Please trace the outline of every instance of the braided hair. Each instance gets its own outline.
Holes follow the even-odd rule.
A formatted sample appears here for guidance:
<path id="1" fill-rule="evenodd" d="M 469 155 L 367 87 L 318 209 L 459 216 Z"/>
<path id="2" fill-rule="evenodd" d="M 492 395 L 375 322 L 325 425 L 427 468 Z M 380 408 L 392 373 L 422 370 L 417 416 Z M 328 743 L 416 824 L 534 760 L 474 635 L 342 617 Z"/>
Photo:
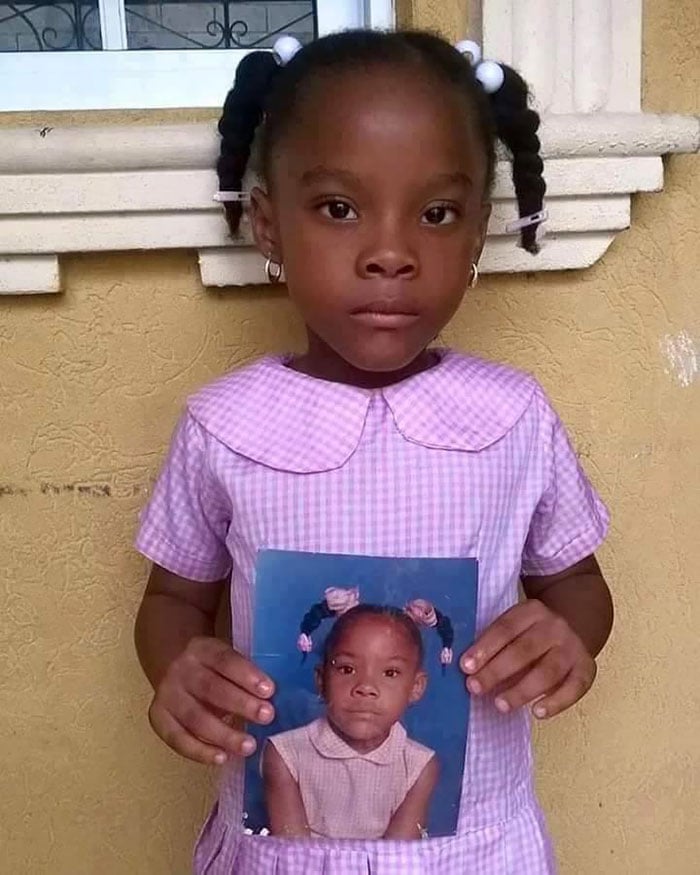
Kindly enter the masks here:
<path id="1" fill-rule="evenodd" d="M 325 667 L 340 637 L 348 627 L 362 617 L 367 615 L 389 619 L 401 625 L 408 633 L 418 652 L 418 663 L 422 664 L 424 657 L 424 647 L 420 628 L 434 628 L 443 644 L 440 659 L 443 669 L 452 662 L 452 648 L 454 641 L 454 631 L 450 619 L 426 599 L 412 599 L 401 610 L 396 606 L 359 603 L 359 588 L 346 589 L 331 587 L 325 590 L 325 600 L 316 603 L 305 613 L 300 623 L 297 647 L 303 652 L 302 661 L 313 648 L 312 635 L 326 619 L 335 618 L 334 623 L 324 642 L 321 655 L 322 663 Z"/>
<path id="2" fill-rule="evenodd" d="M 297 118 L 309 85 L 325 75 L 373 66 L 414 68 L 434 76 L 453 87 L 464 97 L 467 111 L 471 114 L 487 160 L 486 191 L 490 194 L 495 177 L 497 139 L 506 146 L 512 157 L 512 176 L 521 218 L 541 211 L 546 187 L 538 137 L 539 117 L 529 106 L 529 87 L 515 70 L 503 64 L 504 84 L 494 93 L 488 95 L 477 78 L 469 60 L 442 38 L 427 32 L 415 31 L 384 32 L 368 30 L 351 30 L 326 36 L 307 44 L 282 68 L 271 52 L 256 51 L 246 56 L 238 66 L 234 84 L 226 99 L 219 125 L 221 144 L 217 168 L 221 191 L 240 191 L 256 134 L 260 135 L 260 171 L 268 179 L 272 155 L 288 128 Z M 242 209 L 240 202 L 226 202 L 223 207 L 233 236 L 238 235 Z M 521 246 L 534 255 L 538 250 L 535 224 L 521 230 Z"/>
<path id="3" fill-rule="evenodd" d="M 424 658 L 424 646 L 419 627 L 403 610 L 393 606 L 362 603 L 343 614 L 335 621 L 324 642 L 321 657 L 322 666 L 326 667 L 337 644 L 346 630 L 363 616 L 370 616 L 387 618 L 401 626 L 407 633 L 418 654 L 417 665 L 422 665 Z"/>

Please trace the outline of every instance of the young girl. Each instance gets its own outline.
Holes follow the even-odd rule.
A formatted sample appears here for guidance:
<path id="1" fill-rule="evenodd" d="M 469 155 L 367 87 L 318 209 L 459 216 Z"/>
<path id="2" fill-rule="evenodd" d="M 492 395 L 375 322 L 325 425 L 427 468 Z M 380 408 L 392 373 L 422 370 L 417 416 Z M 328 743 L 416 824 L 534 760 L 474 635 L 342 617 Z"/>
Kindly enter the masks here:
<path id="1" fill-rule="evenodd" d="M 271 736 L 263 752 L 262 768 L 271 834 L 289 837 L 395 839 L 419 839 L 424 833 L 430 799 L 438 778 L 438 764 L 433 751 L 409 738 L 400 721 L 408 706 L 420 700 L 426 688 L 427 674 L 423 669 L 424 647 L 412 603 L 405 610 L 362 603 L 340 613 L 325 641 L 320 664 L 316 668 L 317 688 L 326 705 L 326 715 L 307 725 Z M 325 617 L 335 615 L 328 599 L 311 609 L 303 620 L 300 647 L 307 652 L 311 633 Z M 428 603 L 421 601 L 419 612 Z"/>
<path id="2" fill-rule="evenodd" d="M 613 619 L 609 593 L 593 554 L 606 535 L 607 513 L 583 473 L 561 423 L 535 379 L 517 370 L 429 345 L 460 306 L 466 285 L 474 285 L 488 224 L 497 136 L 512 153 L 514 183 L 523 222 L 522 246 L 534 252 L 544 193 L 536 114 L 528 108 L 527 88 L 514 71 L 493 63 L 480 64 L 474 45 L 462 53 L 436 37 L 421 33 L 348 32 L 311 42 L 283 66 L 269 53 L 252 53 L 241 63 L 221 121 L 220 188 L 237 199 L 255 136 L 264 183 L 250 192 L 252 229 L 273 280 L 284 270 L 289 292 L 307 325 L 308 349 L 300 356 L 269 356 L 227 376 L 190 397 L 141 525 L 137 546 L 154 564 L 136 626 L 139 659 L 156 692 L 148 714 L 155 733 L 180 754 L 205 763 L 225 763 L 219 798 L 194 852 L 196 873 L 340 875 L 505 875 L 542 875 L 556 871 L 551 847 L 533 788 L 529 717 L 549 718 L 574 704 L 590 687 Z M 473 557 L 479 561 L 478 639 L 459 659 L 472 700 L 457 836 L 420 842 L 296 840 L 242 835 L 242 765 L 256 745 L 240 722 L 271 722 L 273 682 L 248 660 L 256 554 L 261 548 L 394 557 Z M 225 587 L 230 587 L 234 647 L 214 637 L 214 619 Z M 225 203 L 233 232 L 238 228 L 240 201 Z M 527 598 L 518 602 L 520 580 Z"/>

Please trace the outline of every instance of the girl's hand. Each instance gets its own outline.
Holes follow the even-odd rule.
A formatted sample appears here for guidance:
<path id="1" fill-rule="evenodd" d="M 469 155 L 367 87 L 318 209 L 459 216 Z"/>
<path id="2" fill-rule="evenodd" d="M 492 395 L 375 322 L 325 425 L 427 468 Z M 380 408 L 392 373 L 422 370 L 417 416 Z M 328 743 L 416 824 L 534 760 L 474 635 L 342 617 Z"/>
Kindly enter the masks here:
<path id="1" fill-rule="evenodd" d="M 474 695 L 496 694 L 495 705 L 503 714 L 534 702 L 533 713 L 537 718 L 553 717 L 577 702 L 592 686 L 596 673 L 596 663 L 580 639 L 564 618 L 552 611 L 537 599 L 531 599 L 502 614 L 460 658 L 460 667 L 468 676 L 466 687 Z"/>
<path id="2" fill-rule="evenodd" d="M 206 764 L 223 764 L 230 754 L 247 757 L 255 751 L 256 741 L 242 730 L 242 721 L 263 724 L 270 723 L 274 717 L 274 708 L 268 700 L 274 692 L 274 684 L 267 676 L 225 642 L 213 637 L 196 637 L 191 639 L 184 651 L 172 661 L 157 687 L 149 712 L 151 726 L 164 742 L 181 755 Z"/>

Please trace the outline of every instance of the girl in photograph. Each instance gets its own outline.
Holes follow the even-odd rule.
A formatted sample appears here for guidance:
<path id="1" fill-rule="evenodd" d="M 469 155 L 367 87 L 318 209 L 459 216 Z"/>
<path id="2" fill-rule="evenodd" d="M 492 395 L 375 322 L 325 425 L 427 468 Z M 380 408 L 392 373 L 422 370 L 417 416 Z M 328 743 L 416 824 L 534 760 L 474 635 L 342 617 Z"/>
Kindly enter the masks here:
<path id="1" fill-rule="evenodd" d="M 449 620 L 423 599 L 408 604 L 405 609 L 355 603 L 357 590 L 327 589 L 325 602 L 315 605 L 302 620 L 299 646 L 304 653 L 311 650 L 310 634 L 328 615 L 339 615 L 323 645 L 321 660 L 315 671 L 317 688 L 326 706 L 326 715 L 305 726 L 271 736 L 263 752 L 262 763 L 266 805 L 272 835 L 321 838 L 416 839 L 424 836 L 430 799 L 438 779 L 439 768 L 435 752 L 408 737 L 400 721 L 407 708 L 423 696 L 428 678 L 423 666 L 424 650 L 419 625 L 438 628 L 443 642 L 442 659 L 451 658 L 452 629 Z"/>

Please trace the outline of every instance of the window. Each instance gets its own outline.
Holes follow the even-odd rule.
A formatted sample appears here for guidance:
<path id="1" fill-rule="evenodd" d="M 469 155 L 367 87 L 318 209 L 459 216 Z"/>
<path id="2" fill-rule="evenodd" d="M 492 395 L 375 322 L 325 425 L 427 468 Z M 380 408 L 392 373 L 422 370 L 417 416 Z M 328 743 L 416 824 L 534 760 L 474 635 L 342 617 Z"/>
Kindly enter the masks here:
<path id="1" fill-rule="evenodd" d="M 392 0 L 175 0 L 21 0 L 0 0 L 0 111 L 218 106 L 232 80 L 236 65 L 247 50 L 271 46 L 279 34 L 292 33 L 304 42 L 326 32 L 354 26 L 390 27 L 393 21 Z"/>

